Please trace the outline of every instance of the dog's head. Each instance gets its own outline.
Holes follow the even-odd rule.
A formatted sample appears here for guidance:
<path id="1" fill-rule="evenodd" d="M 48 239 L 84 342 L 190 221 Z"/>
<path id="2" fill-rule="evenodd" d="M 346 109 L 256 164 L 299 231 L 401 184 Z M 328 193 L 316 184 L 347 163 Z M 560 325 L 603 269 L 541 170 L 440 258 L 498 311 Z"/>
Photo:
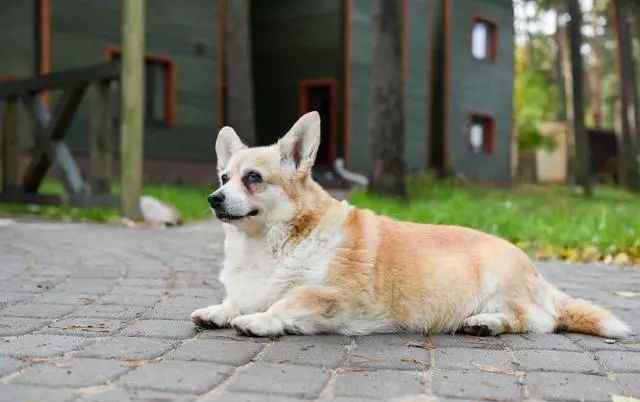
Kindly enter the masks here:
<path id="1" fill-rule="evenodd" d="M 272 146 L 248 148 L 231 127 L 223 127 L 219 132 L 215 146 L 220 187 L 208 196 L 208 201 L 217 217 L 224 222 L 249 230 L 260 228 L 267 224 L 292 220 L 296 213 L 296 194 L 310 177 L 320 140 L 320 118 L 318 112 L 311 112 L 302 116 L 293 126 L 286 135 Z"/>

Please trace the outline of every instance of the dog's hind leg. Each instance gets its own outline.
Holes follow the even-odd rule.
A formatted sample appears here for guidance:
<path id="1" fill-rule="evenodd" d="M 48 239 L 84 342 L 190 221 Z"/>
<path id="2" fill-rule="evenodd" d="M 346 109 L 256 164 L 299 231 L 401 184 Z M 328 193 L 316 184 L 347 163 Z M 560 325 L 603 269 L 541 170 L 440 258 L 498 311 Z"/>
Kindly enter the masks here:
<path id="1" fill-rule="evenodd" d="M 495 336 L 504 333 L 518 332 L 516 326 L 515 320 L 507 314 L 503 313 L 483 313 L 468 317 L 463 322 L 461 329 L 462 332 L 470 335 L 479 336 Z"/>
<path id="2" fill-rule="evenodd" d="M 285 333 L 304 334 L 310 334 L 326 332 L 334 332 L 342 322 L 345 304 L 337 289 L 323 287 L 303 287 L 293 291 L 274 304 L 265 312 L 239 316 L 231 321 L 231 325 L 241 334 L 252 336 L 279 336 Z"/>

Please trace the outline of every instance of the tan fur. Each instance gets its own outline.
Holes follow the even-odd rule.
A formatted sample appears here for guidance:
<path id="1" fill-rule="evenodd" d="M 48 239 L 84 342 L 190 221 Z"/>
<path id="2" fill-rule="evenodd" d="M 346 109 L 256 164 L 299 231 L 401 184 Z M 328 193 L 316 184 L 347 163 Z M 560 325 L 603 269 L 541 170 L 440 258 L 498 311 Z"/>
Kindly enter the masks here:
<path id="1" fill-rule="evenodd" d="M 558 329 L 565 331 L 572 331 L 599 336 L 607 336 L 601 325 L 604 320 L 613 318 L 613 315 L 608 311 L 599 307 L 595 306 L 591 303 L 582 299 L 568 299 L 558 304 Z"/>
<path id="2" fill-rule="evenodd" d="M 509 242 L 491 235 L 463 227 L 401 222 L 333 200 L 313 179 L 310 172 L 320 139 L 320 121 L 317 112 L 302 117 L 282 140 L 269 147 L 246 148 L 231 129 L 224 129 L 216 145 L 227 165 L 218 169 L 230 178 L 223 188 L 229 208 L 242 216 L 253 210 L 259 212 L 231 222 L 227 228 L 226 259 L 221 278 L 228 295 L 222 304 L 196 310 L 191 316 L 196 323 L 209 323 L 219 326 L 232 325 L 242 334 L 273 336 L 289 332 L 308 334 L 322 332 L 353 334 L 406 331 L 431 333 L 461 331 L 478 335 L 529 332 L 547 333 L 558 329 L 612 337 L 624 337 L 630 333 L 629 327 L 606 310 L 562 293 L 542 277 L 526 254 Z M 241 182 L 244 171 L 259 171 L 265 181 L 246 189 Z"/>

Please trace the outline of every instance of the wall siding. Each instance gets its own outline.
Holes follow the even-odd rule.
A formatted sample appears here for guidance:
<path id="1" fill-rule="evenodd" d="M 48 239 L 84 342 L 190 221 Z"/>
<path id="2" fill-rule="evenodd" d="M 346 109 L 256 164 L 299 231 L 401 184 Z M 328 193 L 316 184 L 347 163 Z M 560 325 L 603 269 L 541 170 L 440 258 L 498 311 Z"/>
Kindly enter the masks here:
<path id="1" fill-rule="evenodd" d="M 303 79 L 324 78 L 330 77 L 337 81 L 338 111 L 342 111 L 342 77 L 343 73 L 342 40 L 342 0 L 317 1 L 313 0 L 252 0 L 252 25 L 253 65 L 256 111 L 256 126 L 258 142 L 263 145 L 274 143 L 280 136 L 284 135 L 300 115 L 299 104 L 299 84 Z M 338 140 L 338 155 L 342 155 L 342 143 Z M 338 117 L 338 127 L 341 127 L 342 112 Z M 337 137 L 343 137 L 340 129 Z"/>
<path id="2" fill-rule="evenodd" d="M 169 129 L 161 121 L 147 122 L 145 129 L 145 155 L 153 158 L 213 161 L 212 143 L 217 132 L 218 118 L 217 92 L 219 87 L 217 53 L 217 17 L 218 8 L 215 1 L 203 0 L 192 0 L 182 3 L 177 7 L 175 1 L 165 0 L 147 1 L 145 45 L 146 52 L 167 55 L 176 63 L 177 126 Z M 108 44 L 121 44 L 121 2 L 80 0 L 54 0 L 52 4 L 52 40 L 53 70 L 62 70 L 105 61 L 104 49 Z M 88 99 L 84 99 L 81 109 L 81 113 L 72 125 L 69 141 L 73 150 L 86 150 L 88 146 Z M 155 100 L 155 109 L 161 108 L 162 98 Z M 155 85 L 160 86 L 161 76 L 158 71 Z"/>
<path id="3" fill-rule="evenodd" d="M 473 1 L 456 1 L 452 7 L 450 63 L 449 85 L 451 89 L 449 101 L 449 138 L 452 168 L 454 172 L 473 180 L 507 182 L 511 177 L 510 161 L 511 155 L 513 80 L 514 76 L 513 55 L 513 12 L 511 0 L 475 0 Z M 499 25 L 498 49 L 495 61 L 474 59 L 470 49 L 472 18 L 477 15 L 489 18 Z M 471 112 L 486 113 L 494 116 L 496 125 L 494 154 L 473 154 L 468 145 L 468 134 L 469 116 Z"/>

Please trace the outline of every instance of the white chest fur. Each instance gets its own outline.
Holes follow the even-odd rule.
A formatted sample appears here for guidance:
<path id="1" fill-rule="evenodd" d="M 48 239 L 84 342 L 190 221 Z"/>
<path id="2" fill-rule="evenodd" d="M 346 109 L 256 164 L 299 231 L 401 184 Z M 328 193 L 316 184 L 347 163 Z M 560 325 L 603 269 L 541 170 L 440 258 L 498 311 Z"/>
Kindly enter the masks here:
<path id="1" fill-rule="evenodd" d="M 351 209 L 347 202 L 338 203 L 327 212 L 316 227 L 306 238 L 294 245 L 287 241 L 288 226 L 274 226 L 266 236 L 260 238 L 250 237 L 234 228 L 227 228 L 225 243 L 225 262 L 219 279 L 226 288 L 227 297 L 234 301 L 242 314 L 264 311 L 291 289 L 306 285 L 319 285 L 324 282 L 330 264 L 342 242 L 344 233 L 343 224 Z"/>

